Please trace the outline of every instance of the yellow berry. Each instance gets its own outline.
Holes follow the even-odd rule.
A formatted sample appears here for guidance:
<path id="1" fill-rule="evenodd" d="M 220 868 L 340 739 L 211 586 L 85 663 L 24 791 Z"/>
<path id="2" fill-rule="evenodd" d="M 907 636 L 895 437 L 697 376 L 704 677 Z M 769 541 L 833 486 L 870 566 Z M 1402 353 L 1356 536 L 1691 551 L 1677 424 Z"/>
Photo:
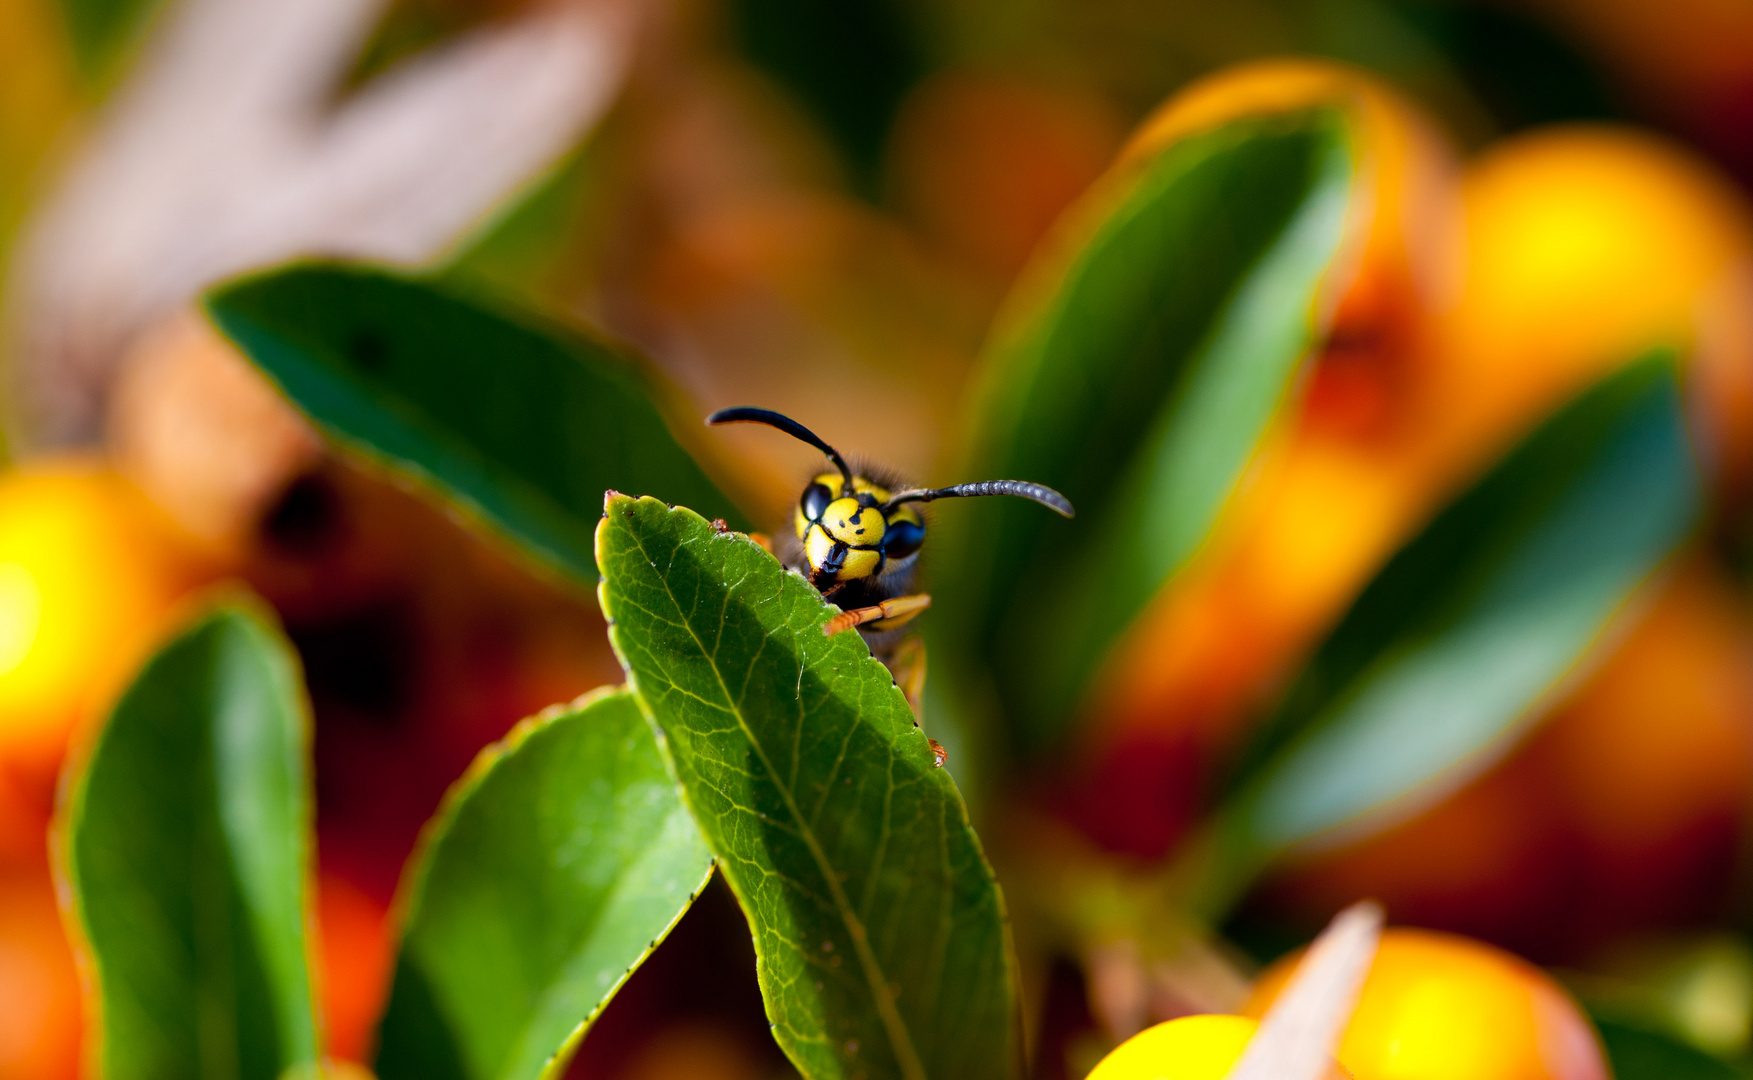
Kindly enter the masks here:
<path id="1" fill-rule="evenodd" d="M 1178 1019 L 1153 1026 L 1130 1039 L 1106 1056 L 1090 1074 L 1087 1080 L 1224 1080 L 1259 1026 L 1256 1020 L 1240 1016 L 1202 1015 Z M 1332 1077 L 1337 1080 L 1347 1075 L 1335 1066 Z"/>

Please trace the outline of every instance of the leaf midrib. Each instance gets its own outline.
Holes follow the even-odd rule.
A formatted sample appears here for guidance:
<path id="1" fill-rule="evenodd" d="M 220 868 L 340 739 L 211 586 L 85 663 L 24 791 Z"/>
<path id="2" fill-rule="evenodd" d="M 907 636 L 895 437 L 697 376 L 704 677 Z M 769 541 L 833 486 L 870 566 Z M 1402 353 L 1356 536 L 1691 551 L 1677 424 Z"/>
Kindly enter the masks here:
<path id="1" fill-rule="evenodd" d="M 774 785 L 827 886 L 838 913 L 846 924 L 863 973 L 874 995 L 879 1015 L 903 1073 L 910 1080 L 926 1080 L 926 1075 L 903 1020 L 895 1008 L 886 977 L 869 944 L 865 928 L 852 909 L 833 868 L 793 798 L 792 792 L 780 779 L 778 771 L 767 756 L 761 742 L 754 735 L 729 689 L 717 662 L 716 650 L 708 650 L 685 613 L 681 622 L 701 650 L 719 683 L 726 705 Z M 684 611 L 666 575 L 657 575 L 678 613 Z M 635 531 L 633 540 L 650 564 L 652 559 L 641 538 Z"/>

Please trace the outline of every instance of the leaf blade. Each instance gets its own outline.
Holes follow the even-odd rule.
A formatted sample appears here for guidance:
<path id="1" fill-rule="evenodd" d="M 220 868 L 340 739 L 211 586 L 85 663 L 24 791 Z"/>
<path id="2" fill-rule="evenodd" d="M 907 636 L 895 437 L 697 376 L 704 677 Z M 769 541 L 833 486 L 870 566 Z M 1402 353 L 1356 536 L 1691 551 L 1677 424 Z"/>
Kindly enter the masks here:
<path id="1" fill-rule="evenodd" d="M 1595 1016 L 1595 1025 L 1600 1034 L 1616 1080 L 1743 1080 L 1747 1071 L 1703 1052 L 1651 1027 L 1615 1018 Z"/>
<path id="2" fill-rule="evenodd" d="M 813 589 L 744 537 L 719 533 L 691 511 L 624 497 L 610 499 L 598 534 L 604 606 L 629 682 L 662 735 L 685 797 L 754 931 L 760 981 L 777 1039 L 806 1077 L 1001 1077 L 1014 1073 L 1014 978 L 1002 898 L 950 777 L 938 769 L 902 695 L 855 633 L 824 637 L 820 628 L 833 612 Z"/>
<path id="3" fill-rule="evenodd" d="M 101 1061 L 104 1075 L 149 1077 L 230 1076 L 271 1079 L 317 1060 L 317 1036 L 305 936 L 312 813 L 307 765 L 309 723 L 290 646 L 261 617 L 241 607 L 224 605 L 163 647 L 122 697 L 70 791 L 64 826 L 63 863 L 83 941 L 97 978 L 102 1020 Z"/>
<path id="4" fill-rule="evenodd" d="M 603 491 L 615 487 L 657 491 L 735 523 L 741 516 L 671 433 L 655 401 L 663 395 L 653 377 L 605 345 L 575 333 L 513 317 L 438 284 L 366 266 L 309 262 L 232 282 L 207 295 L 204 304 L 212 320 L 287 397 L 333 440 L 428 485 L 467 515 L 510 537 L 532 557 L 578 582 L 594 582 L 593 533 Z"/>
<path id="5" fill-rule="evenodd" d="M 959 636 L 1000 667 L 1006 712 L 1024 718 L 1024 746 L 1038 749 L 1055 739 L 1108 648 L 1202 541 L 1289 390 L 1320 329 L 1319 289 L 1340 248 L 1355 168 L 1345 115 L 1333 109 L 1243 119 L 1171 144 L 1147 162 L 1124 165 L 1084 210 L 1079 246 L 1021 289 L 1011 327 L 990 350 L 987 395 L 969 468 L 972 473 L 1036 480 L 1062 490 L 1079 508 L 1079 520 L 1063 529 L 996 500 L 962 510 L 942 588 Z M 1050 636 L 1033 632 L 1043 620 L 1066 629 Z"/>
<path id="6" fill-rule="evenodd" d="M 1671 355 L 1658 353 L 1618 370 L 1559 411 L 1390 560 L 1323 644 L 1270 720 L 1218 815 L 1216 842 L 1230 871 L 1216 876 L 1222 893 L 1277 853 L 1359 820 L 1423 787 L 1427 797 L 1503 750 L 1567 682 L 1627 600 L 1692 535 L 1702 512 L 1702 485 L 1689 440 Z"/>
<path id="7" fill-rule="evenodd" d="M 533 1080 L 558 1067 L 625 980 L 674 927 L 711 876 L 712 858 L 674 788 L 649 727 L 628 691 L 615 689 L 524 725 L 482 757 L 446 798 L 412 866 L 402 941 L 375 1067 L 379 1077 Z"/>

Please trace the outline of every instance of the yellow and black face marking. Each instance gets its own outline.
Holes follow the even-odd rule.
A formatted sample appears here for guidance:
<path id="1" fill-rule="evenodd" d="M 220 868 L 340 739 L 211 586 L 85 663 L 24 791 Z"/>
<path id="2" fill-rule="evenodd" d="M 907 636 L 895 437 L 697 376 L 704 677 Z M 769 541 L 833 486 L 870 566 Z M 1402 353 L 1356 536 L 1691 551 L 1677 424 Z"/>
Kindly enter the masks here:
<path id="1" fill-rule="evenodd" d="M 1012 480 L 983 481 L 935 489 L 905 489 L 897 492 L 853 471 L 838 452 L 800 424 L 771 410 L 749 407 L 723 409 L 708 417 L 707 423 L 754 422 L 773 426 L 823 451 L 836 469 L 813 477 L 801 495 L 794 516 L 794 528 L 802 549 L 798 568 L 824 595 L 842 606 L 843 612 L 823 628 L 829 634 L 857 626 L 869 635 L 899 628 L 930 604 L 925 594 L 902 595 L 910 586 L 913 563 L 924 542 L 927 527 L 918 505 L 938 499 L 987 495 L 1011 495 L 1031 499 L 1069 518 L 1073 507 L 1061 494 L 1042 485 Z"/>
<path id="2" fill-rule="evenodd" d="M 862 476 L 853 476 L 851 495 L 840 494 L 844 486 L 840 476 L 830 473 L 816 476 L 803 492 L 795 513 L 795 530 L 803 550 L 812 583 L 824 590 L 845 582 L 882 575 L 892 564 L 911 559 L 923 544 L 925 531 L 924 522 L 912 504 L 904 504 L 885 511 L 884 506 L 892 496 L 890 490 Z"/>

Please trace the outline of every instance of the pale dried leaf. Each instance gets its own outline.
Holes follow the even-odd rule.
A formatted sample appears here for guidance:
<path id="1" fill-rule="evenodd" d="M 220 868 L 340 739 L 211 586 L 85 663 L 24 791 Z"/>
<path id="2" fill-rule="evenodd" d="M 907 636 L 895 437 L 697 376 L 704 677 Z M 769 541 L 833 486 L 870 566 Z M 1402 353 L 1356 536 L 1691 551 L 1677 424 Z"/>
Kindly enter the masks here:
<path id="1" fill-rule="evenodd" d="M 342 255 L 415 263 L 434 259 L 561 154 L 604 112 L 624 74 L 632 45 L 635 8 L 624 0 L 567 0 L 473 34 L 398 66 L 335 109 L 327 103 L 382 10 L 382 0 L 187 0 L 175 9 L 64 182 L 29 227 L 16 268 L 21 398 L 37 442 L 79 442 L 95 437 L 116 360 L 140 329 L 219 279 L 301 255 Z"/>
<path id="2" fill-rule="evenodd" d="M 1228 1080 L 1321 1080 L 1330 1075 L 1335 1050 L 1348 1023 L 1375 955 L 1383 924 L 1383 911 L 1376 903 L 1364 901 L 1341 912 L 1310 947 L 1286 987 L 1263 1018 L 1258 1031 L 1228 1075 Z"/>

